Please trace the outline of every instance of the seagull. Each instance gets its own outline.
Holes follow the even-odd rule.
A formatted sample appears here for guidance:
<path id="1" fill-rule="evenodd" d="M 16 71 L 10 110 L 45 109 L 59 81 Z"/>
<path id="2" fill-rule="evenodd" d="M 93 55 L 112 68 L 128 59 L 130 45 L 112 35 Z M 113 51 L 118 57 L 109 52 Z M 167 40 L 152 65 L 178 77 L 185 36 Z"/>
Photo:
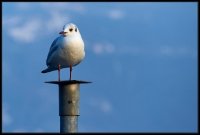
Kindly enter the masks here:
<path id="1" fill-rule="evenodd" d="M 78 28 L 75 24 L 71 23 L 70 23 L 63 26 L 63 31 L 59 32 L 60 36 L 55 39 L 51 45 L 46 61 L 47 68 L 40 73 L 45 73 L 53 71 L 58 70 L 58 81 L 60 81 L 60 70 L 63 68 L 70 68 L 70 81 L 72 77 L 72 67 L 78 65 L 84 58 L 85 57 L 84 42 L 81 36 L 80 32 Z"/>

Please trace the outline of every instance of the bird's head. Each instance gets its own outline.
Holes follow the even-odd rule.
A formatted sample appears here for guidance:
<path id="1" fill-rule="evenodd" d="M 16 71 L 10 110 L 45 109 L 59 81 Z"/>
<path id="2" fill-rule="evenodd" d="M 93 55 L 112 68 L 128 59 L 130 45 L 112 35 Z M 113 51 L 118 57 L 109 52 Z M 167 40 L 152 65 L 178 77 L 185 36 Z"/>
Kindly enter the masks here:
<path id="1" fill-rule="evenodd" d="M 63 32 L 62 30 L 59 34 L 63 35 L 64 36 L 70 36 L 80 34 L 78 28 L 75 24 L 71 23 L 64 25 L 63 28 Z"/>

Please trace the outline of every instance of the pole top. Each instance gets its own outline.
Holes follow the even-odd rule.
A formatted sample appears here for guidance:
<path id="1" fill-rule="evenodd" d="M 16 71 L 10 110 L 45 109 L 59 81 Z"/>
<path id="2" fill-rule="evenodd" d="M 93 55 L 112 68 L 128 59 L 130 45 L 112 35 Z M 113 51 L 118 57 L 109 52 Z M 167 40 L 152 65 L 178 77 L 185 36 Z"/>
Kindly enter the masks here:
<path id="1" fill-rule="evenodd" d="M 48 81 L 44 83 L 56 84 L 61 85 L 75 84 L 81 84 L 88 83 L 92 83 L 92 82 L 80 80 L 65 80 L 61 81 Z"/>

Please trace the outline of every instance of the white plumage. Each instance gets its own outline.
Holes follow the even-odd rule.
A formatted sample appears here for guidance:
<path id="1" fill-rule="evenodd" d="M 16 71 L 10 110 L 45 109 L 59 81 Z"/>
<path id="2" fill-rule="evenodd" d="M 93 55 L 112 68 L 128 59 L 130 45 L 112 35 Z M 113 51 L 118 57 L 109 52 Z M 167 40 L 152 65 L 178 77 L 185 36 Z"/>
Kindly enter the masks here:
<path id="1" fill-rule="evenodd" d="M 65 25 L 64 24 L 63 31 L 60 32 L 61 35 L 54 40 L 51 46 L 47 57 L 46 64 L 48 66 L 47 69 L 43 70 L 42 73 L 46 73 L 51 71 L 58 70 L 60 71 L 61 68 L 65 68 L 70 67 L 70 80 L 71 78 L 71 73 L 72 67 L 77 65 L 78 64 L 84 59 L 85 55 L 84 47 L 84 43 L 83 41 L 80 33 L 79 30 L 75 24 L 70 23 Z"/>

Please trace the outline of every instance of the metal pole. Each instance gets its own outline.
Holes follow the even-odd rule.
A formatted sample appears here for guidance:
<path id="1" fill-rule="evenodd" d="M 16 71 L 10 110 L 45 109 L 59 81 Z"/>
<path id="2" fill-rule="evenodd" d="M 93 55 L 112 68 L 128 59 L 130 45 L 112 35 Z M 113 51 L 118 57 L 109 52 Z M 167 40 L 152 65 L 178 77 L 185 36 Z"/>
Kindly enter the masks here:
<path id="1" fill-rule="evenodd" d="M 79 108 L 80 90 L 80 85 L 78 84 L 68 84 L 66 85 L 59 85 L 59 106 L 60 124 L 60 133 L 73 132 L 77 132 L 78 130 L 78 124 Z"/>
<path id="2" fill-rule="evenodd" d="M 47 82 L 45 83 L 58 84 L 59 86 L 59 106 L 60 124 L 60 133 L 69 133 L 78 132 L 78 122 L 79 110 L 80 92 L 80 84 L 83 83 L 90 83 L 92 82 L 82 81 L 72 80 L 70 81 L 55 81 Z"/>

